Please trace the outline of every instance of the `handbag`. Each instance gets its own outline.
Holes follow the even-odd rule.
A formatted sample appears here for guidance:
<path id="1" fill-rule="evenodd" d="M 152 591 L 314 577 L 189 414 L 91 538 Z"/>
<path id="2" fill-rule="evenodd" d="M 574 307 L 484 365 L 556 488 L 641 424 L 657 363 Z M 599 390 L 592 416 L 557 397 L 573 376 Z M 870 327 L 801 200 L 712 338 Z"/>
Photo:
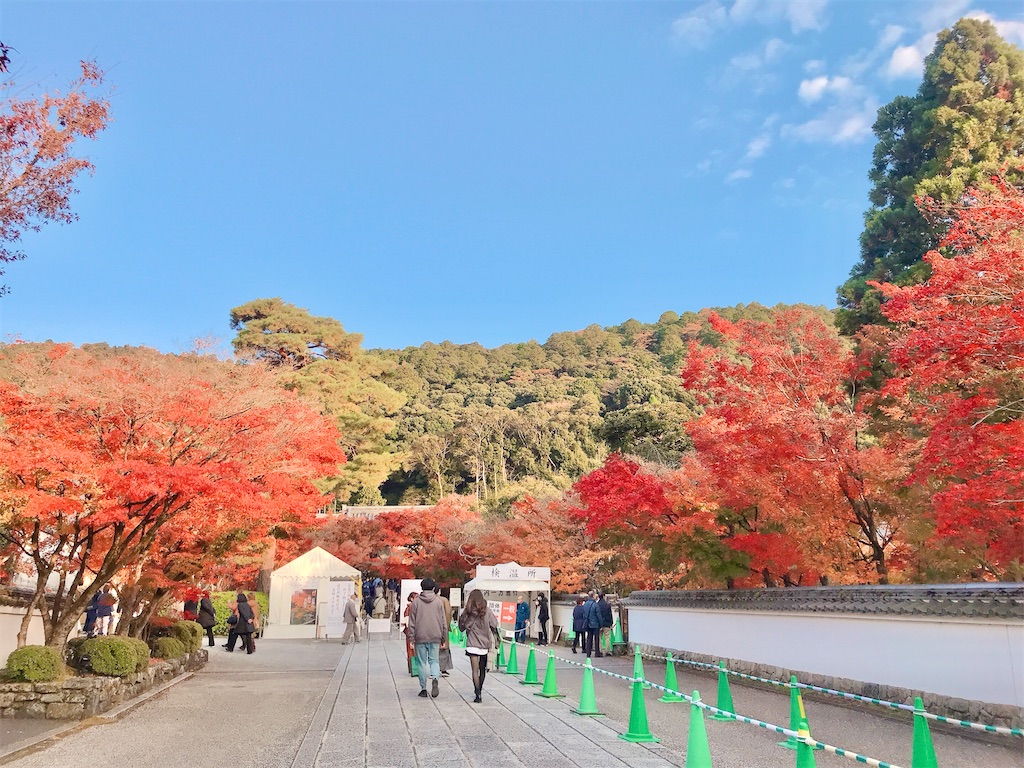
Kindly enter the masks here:
<path id="1" fill-rule="evenodd" d="M 238 621 L 238 617 L 236 615 L 232 615 L 227 618 L 226 623 L 229 625 L 236 625 Z"/>

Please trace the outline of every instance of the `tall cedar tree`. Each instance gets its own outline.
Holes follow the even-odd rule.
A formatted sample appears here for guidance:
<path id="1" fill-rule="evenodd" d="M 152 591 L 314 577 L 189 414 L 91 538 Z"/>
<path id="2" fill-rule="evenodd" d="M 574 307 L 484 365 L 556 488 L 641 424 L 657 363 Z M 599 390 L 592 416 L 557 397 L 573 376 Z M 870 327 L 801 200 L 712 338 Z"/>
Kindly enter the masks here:
<path id="1" fill-rule="evenodd" d="M 324 502 L 311 480 L 333 471 L 343 459 L 335 426 L 278 386 L 265 366 L 228 364 L 208 357 L 163 355 L 144 349 L 98 356 L 64 345 L 17 345 L 0 348 L 0 443 L 4 459 L 0 482 L 3 544 L 33 564 L 38 586 L 26 618 L 36 605 L 43 607 L 46 644 L 60 648 L 94 593 L 117 573 L 152 559 L 162 532 L 171 525 L 184 546 L 195 552 L 198 540 L 214 535 L 225 519 L 242 528 L 279 518 L 283 511 L 311 513 Z M 47 606 L 41 601 L 51 575 L 58 579 Z"/>
<path id="2" fill-rule="evenodd" d="M 73 154 L 79 138 L 95 139 L 108 123 L 109 102 L 94 95 L 103 84 L 104 74 L 95 63 L 82 61 L 82 75 L 71 83 L 66 93 L 44 94 L 31 100 L 11 95 L 23 88 L 9 78 L 0 84 L 0 187 L 0 277 L 6 263 L 24 258 L 24 254 L 16 246 L 26 231 L 38 231 L 44 223 L 52 221 L 66 223 L 77 219 L 70 206 L 70 196 L 76 192 L 75 181 L 79 175 L 93 170 L 92 162 Z M 7 287 L 0 285 L 0 296 L 7 292 Z M 8 49 L 4 47 L 4 59 Z"/>
<path id="3" fill-rule="evenodd" d="M 997 578 L 1024 578 L 1024 192 L 997 178 L 992 189 L 970 191 L 968 205 L 948 206 L 925 200 L 923 209 L 952 223 L 942 245 L 953 255 L 950 259 L 933 250 L 924 259 L 933 271 L 928 282 L 915 286 L 877 285 L 887 299 L 883 307 L 886 317 L 896 325 L 890 354 L 896 372 L 882 393 L 890 398 L 897 416 L 913 421 L 918 451 L 914 480 L 929 485 L 939 538 L 954 542 L 984 573 Z"/>
<path id="4" fill-rule="evenodd" d="M 1005 165 L 1014 166 L 1024 151 L 1024 52 L 1003 40 L 989 21 L 965 18 L 939 34 L 935 47 L 925 62 L 924 79 L 915 97 L 900 96 L 880 109 L 873 129 L 878 140 L 869 177 L 873 184 L 861 242 L 861 257 L 838 292 L 837 325 L 844 334 L 854 335 L 863 325 L 885 323 L 879 308 L 881 296 L 868 282 L 872 280 L 912 286 L 927 278 L 930 269 L 921 257 L 939 245 L 945 223 L 925 218 L 915 205 L 917 196 L 927 196 L 951 204 L 959 201 L 966 187 L 982 182 Z"/>

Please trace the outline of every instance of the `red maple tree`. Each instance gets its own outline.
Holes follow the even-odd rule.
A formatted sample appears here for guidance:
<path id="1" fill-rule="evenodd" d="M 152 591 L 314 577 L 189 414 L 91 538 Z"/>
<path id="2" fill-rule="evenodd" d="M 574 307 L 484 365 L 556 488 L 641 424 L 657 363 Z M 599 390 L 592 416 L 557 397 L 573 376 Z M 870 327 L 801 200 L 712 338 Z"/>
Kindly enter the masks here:
<path id="1" fill-rule="evenodd" d="M 161 568 L 175 546 L 195 552 L 211 531 L 224 524 L 243 530 L 280 517 L 283 510 L 312 512 L 324 502 L 311 480 L 330 474 L 344 460 L 334 425 L 274 383 L 273 374 L 260 365 L 232 364 L 197 355 L 171 356 L 144 349 L 128 352 L 47 345 L 13 345 L 0 350 L 0 412 L 5 428 L 0 437 L 4 459 L 0 479 L 0 506 L 6 513 L 1 539 L 35 568 L 37 590 L 26 617 L 40 604 L 50 576 L 58 581 L 44 614 L 45 643 L 60 648 L 94 592 L 123 570 Z M 165 529 L 175 535 L 156 550 Z"/>
<path id="2" fill-rule="evenodd" d="M 5 263 L 20 259 L 24 254 L 15 247 L 25 231 L 38 231 L 45 222 L 71 222 L 76 218 L 70 207 L 70 197 L 75 191 L 75 180 L 80 174 L 94 170 L 91 161 L 73 154 L 76 143 L 81 138 L 95 139 L 109 122 L 109 103 L 95 94 L 104 82 L 104 72 L 93 62 L 82 61 L 82 75 L 71 83 L 66 93 L 43 94 L 37 98 L 23 98 L 11 95 L 21 88 L 10 78 L 0 84 L 3 94 L 0 98 L 0 276 Z M 0 286 L 0 295 L 6 292 L 6 286 Z"/>
<path id="3" fill-rule="evenodd" d="M 942 245 L 945 253 L 933 251 L 924 256 L 932 272 L 927 282 L 913 286 L 877 285 L 887 298 L 881 310 L 897 327 L 888 353 L 897 371 L 882 393 L 890 398 L 889 414 L 912 422 L 911 438 L 918 452 L 913 480 L 930 488 L 937 535 L 966 552 L 985 575 L 998 578 L 1024 578 L 1024 191 L 996 177 L 990 190 L 969 190 L 960 204 L 951 206 L 921 200 L 922 209 L 951 223 Z"/>

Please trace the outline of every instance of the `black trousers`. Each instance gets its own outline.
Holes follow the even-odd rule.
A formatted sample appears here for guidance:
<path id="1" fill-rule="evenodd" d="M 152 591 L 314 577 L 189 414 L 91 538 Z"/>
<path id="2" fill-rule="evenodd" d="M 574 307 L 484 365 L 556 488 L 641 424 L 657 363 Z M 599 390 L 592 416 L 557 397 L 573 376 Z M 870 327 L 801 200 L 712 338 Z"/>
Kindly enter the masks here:
<path id="1" fill-rule="evenodd" d="M 215 641 L 213 631 L 213 627 L 212 625 L 206 628 L 206 632 L 208 640 L 209 647 L 215 646 Z"/>
<path id="2" fill-rule="evenodd" d="M 538 644 L 543 645 L 547 645 L 548 643 L 547 620 L 538 622 Z"/>
<path id="3" fill-rule="evenodd" d="M 254 645 L 251 633 L 239 633 L 229 632 L 227 651 L 233 651 L 236 639 L 240 639 L 243 647 L 249 655 L 254 652 Z"/>
<path id="4" fill-rule="evenodd" d="M 598 656 L 602 656 L 600 649 L 600 629 L 591 629 L 587 628 L 584 650 L 587 656 L 590 657 L 592 653 Z"/>

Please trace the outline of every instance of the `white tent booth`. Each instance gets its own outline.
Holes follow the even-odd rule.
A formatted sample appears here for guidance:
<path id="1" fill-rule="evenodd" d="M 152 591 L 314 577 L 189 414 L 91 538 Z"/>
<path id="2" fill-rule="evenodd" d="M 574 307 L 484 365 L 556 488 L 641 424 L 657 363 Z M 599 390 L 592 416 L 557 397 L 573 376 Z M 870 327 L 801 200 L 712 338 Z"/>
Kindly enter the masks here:
<path id="1" fill-rule="evenodd" d="M 342 616 L 349 593 L 359 595 L 361 576 L 359 571 L 319 546 L 272 572 L 268 613 L 262 636 L 268 639 L 308 639 L 339 635 L 344 631 Z"/>
<path id="2" fill-rule="evenodd" d="M 465 584 L 462 596 L 463 604 L 473 589 L 480 589 L 496 617 L 504 634 L 511 637 L 514 631 L 517 596 L 521 594 L 530 607 L 530 620 L 527 627 L 528 637 L 535 637 L 537 628 L 537 612 L 536 599 L 539 594 L 545 594 L 550 605 L 550 567 L 521 566 L 516 562 L 495 565 L 478 565 L 476 571 L 476 577 Z M 549 636 L 553 628 L 549 618 Z"/>

